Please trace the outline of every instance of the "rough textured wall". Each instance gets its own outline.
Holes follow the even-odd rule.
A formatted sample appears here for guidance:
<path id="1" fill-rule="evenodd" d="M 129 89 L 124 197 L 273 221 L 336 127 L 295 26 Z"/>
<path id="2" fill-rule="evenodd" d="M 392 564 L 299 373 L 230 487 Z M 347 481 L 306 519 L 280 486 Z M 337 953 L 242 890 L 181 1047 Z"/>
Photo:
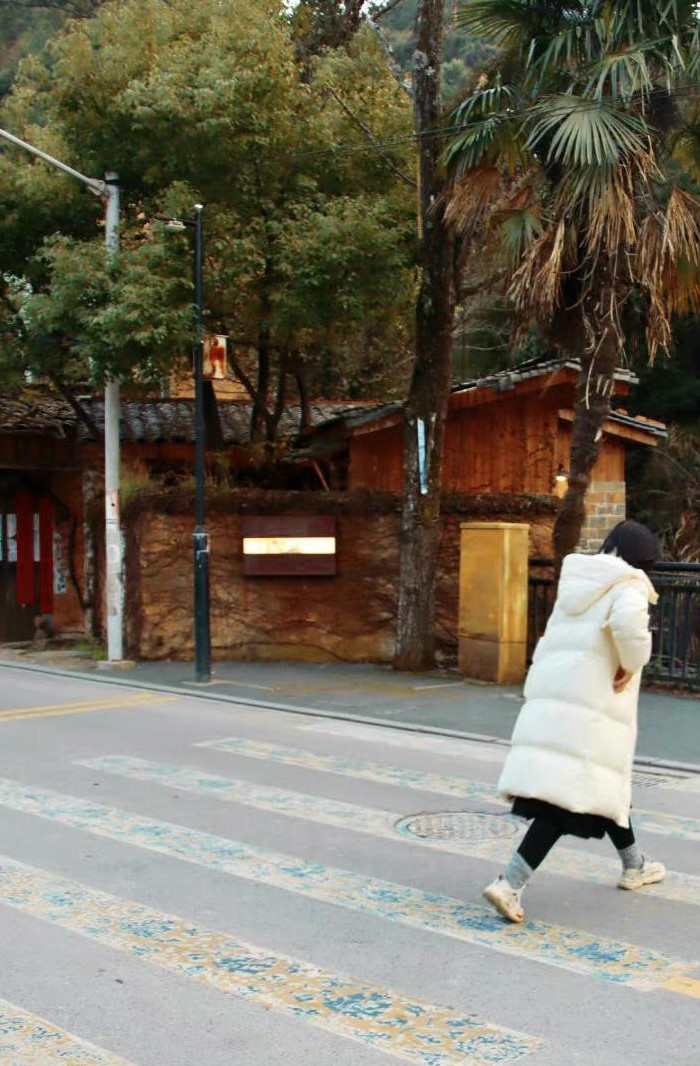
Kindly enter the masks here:
<path id="1" fill-rule="evenodd" d="M 338 575 L 334 577 L 242 577 L 240 515 L 218 515 L 210 521 L 211 551 L 210 565 L 212 654 L 215 658 L 386 661 L 391 657 L 398 567 L 397 522 L 396 515 L 342 516 L 338 521 Z M 133 538 L 139 563 L 129 567 L 129 639 L 142 658 L 188 658 L 192 653 L 192 521 L 181 516 L 141 515 Z"/>
<path id="2" fill-rule="evenodd" d="M 53 622 L 58 631 L 82 632 L 84 626 L 84 604 L 86 594 L 83 568 L 84 544 L 82 484 L 80 472 L 54 473 L 51 482 L 51 491 L 55 506 L 54 523 L 54 607 Z"/>
<path id="3" fill-rule="evenodd" d="M 610 529 L 626 517 L 626 486 L 624 481 L 593 483 L 587 493 L 585 500 L 586 517 L 579 542 L 578 550 L 585 553 L 598 551 Z"/>
<path id="4" fill-rule="evenodd" d="M 279 659 L 389 662 L 392 658 L 399 569 L 399 517 L 394 509 L 388 513 L 338 513 L 338 574 L 334 577 L 242 577 L 241 514 L 211 514 L 208 525 L 211 538 L 211 621 L 213 658 L 224 659 Z M 187 515 L 145 510 L 129 522 L 127 554 L 127 641 L 131 655 L 147 659 L 191 659 L 193 648 L 192 519 Z M 438 658 L 443 663 L 456 662 L 459 549 L 459 526 L 465 514 L 447 514 L 443 520 L 437 598 Z M 530 515 L 532 555 L 550 554 L 553 513 Z M 509 520 L 502 514 L 488 514 L 489 520 Z"/>

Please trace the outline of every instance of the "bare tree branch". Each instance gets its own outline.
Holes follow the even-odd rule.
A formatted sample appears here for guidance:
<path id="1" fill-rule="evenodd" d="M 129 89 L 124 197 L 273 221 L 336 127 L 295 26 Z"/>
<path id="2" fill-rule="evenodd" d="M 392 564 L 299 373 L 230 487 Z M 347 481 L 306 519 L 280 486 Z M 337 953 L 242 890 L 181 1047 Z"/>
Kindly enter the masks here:
<path id="1" fill-rule="evenodd" d="M 254 402 L 257 398 L 258 394 L 252 380 L 243 368 L 242 364 L 238 360 L 234 352 L 232 350 L 229 354 L 229 361 L 234 372 L 248 393 L 250 397 Z"/>
<path id="2" fill-rule="evenodd" d="M 62 382 L 56 374 L 51 373 L 47 375 L 52 384 L 61 397 L 66 401 L 94 439 L 99 442 L 103 437 L 103 434 L 92 417 L 75 396 L 70 388 Z"/>
<path id="3" fill-rule="evenodd" d="M 350 107 L 333 88 L 328 86 L 324 91 L 328 92 L 336 101 L 342 109 L 366 136 L 369 142 L 373 145 L 392 171 L 405 183 L 415 191 L 417 183 L 398 166 L 384 148 L 381 142 L 359 116 L 355 114 Z"/>
<path id="4" fill-rule="evenodd" d="M 382 18 L 401 4 L 404 0 L 389 0 L 389 2 L 383 7 L 378 10 L 370 12 L 369 17 L 372 20 L 376 20 Z"/>
<path id="5" fill-rule="evenodd" d="M 500 270 L 466 287 L 460 286 L 458 290 L 458 298 L 462 300 L 481 293 L 488 290 L 506 277 L 507 273 L 505 270 Z"/>
<path id="6" fill-rule="evenodd" d="M 370 13 L 367 18 L 366 24 L 373 30 L 386 56 L 392 75 L 407 95 L 412 99 L 413 95 L 411 84 L 400 64 L 392 47 L 388 40 L 383 28 L 376 22 L 374 16 Z"/>

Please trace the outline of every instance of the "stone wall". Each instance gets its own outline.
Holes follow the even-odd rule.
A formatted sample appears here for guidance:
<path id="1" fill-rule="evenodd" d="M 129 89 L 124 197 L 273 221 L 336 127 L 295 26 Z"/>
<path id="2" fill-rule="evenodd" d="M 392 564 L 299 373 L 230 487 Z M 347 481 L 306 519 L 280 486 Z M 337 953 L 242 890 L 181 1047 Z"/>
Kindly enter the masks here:
<path id="1" fill-rule="evenodd" d="M 578 550 L 585 553 L 598 551 L 610 529 L 626 517 L 626 486 L 624 481 L 615 481 L 591 484 L 585 499 L 586 518 L 582 530 Z"/>
<path id="2" fill-rule="evenodd" d="M 217 659 L 389 662 L 393 655 L 399 567 L 399 514 L 395 505 L 383 513 L 342 511 L 337 514 L 338 574 L 334 577 L 243 577 L 240 514 L 216 513 L 209 516 L 212 656 Z M 130 656 L 147 659 L 189 659 L 193 653 L 192 520 L 190 514 L 168 514 L 154 508 L 132 517 L 128 523 L 127 556 L 127 642 Z M 459 527 L 466 515 L 452 513 L 444 516 L 441 535 L 437 595 L 438 658 L 442 663 L 456 662 L 459 552 Z M 510 515 L 510 521 L 531 521 L 531 554 L 550 554 L 553 506 L 526 518 Z M 317 495 L 319 508 L 329 504 L 329 494 Z M 509 520 L 502 513 L 488 515 L 488 520 Z"/>

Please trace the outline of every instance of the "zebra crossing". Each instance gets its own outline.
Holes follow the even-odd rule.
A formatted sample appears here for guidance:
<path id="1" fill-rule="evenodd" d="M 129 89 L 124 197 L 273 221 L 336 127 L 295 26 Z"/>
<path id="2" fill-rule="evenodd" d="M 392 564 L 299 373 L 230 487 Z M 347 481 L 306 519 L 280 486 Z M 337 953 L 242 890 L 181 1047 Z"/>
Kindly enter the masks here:
<path id="1" fill-rule="evenodd" d="M 93 947 L 218 996 L 359 1049 L 357 1063 L 405 1061 L 425 1066 L 481 1066 L 522 1061 L 557 1066 L 570 1062 L 593 1063 L 584 1050 L 564 1056 L 554 1025 L 537 1012 L 513 1025 L 514 1011 L 503 1005 L 479 1010 L 479 981 L 500 957 L 536 985 L 552 973 L 584 999 L 597 988 L 622 989 L 625 1009 L 660 1010 L 670 1002 L 676 1017 L 696 1010 L 700 992 L 700 937 L 688 935 L 667 952 L 627 927 L 622 935 L 610 935 L 588 914 L 590 924 L 533 918 L 520 927 L 505 924 L 471 891 L 462 895 L 424 887 L 410 872 L 434 861 L 503 864 L 517 840 L 520 824 L 505 811 L 486 770 L 490 759 L 472 758 L 468 776 L 442 765 L 419 768 L 420 749 L 382 729 L 383 742 L 369 733 L 353 739 L 372 750 L 337 752 L 344 738 L 338 723 L 288 723 L 279 729 L 282 740 L 259 736 L 243 715 L 244 733 L 229 734 L 197 724 L 193 701 L 170 699 L 162 714 L 190 709 L 186 741 L 168 739 L 163 717 L 163 758 L 139 749 L 138 730 L 131 731 L 126 754 L 115 748 L 111 733 L 91 733 L 91 752 L 75 751 L 56 772 L 66 780 L 60 787 L 19 774 L 0 776 L 0 821 L 47 828 L 92 856 L 94 847 L 115 847 L 140 871 L 164 860 L 187 868 L 204 888 L 212 877 L 223 877 L 234 900 L 237 885 L 284 899 L 285 913 L 322 907 L 324 928 L 347 915 L 368 936 L 369 952 L 381 951 L 382 930 L 402 930 L 434 946 L 436 956 L 459 960 L 472 977 L 471 989 L 458 1002 L 433 980 L 430 997 L 413 994 L 414 981 L 383 981 L 371 965 L 329 965 L 312 937 L 301 952 L 280 944 L 277 924 L 258 938 L 236 930 L 236 913 L 222 927 L 183 905 L 175 911 L 135 877 L 118 891 L 45 862 L 26 861 L 18 834 L 18 855 L 0 839 L 0 919 L 11 912 L 60 936 L 79 936 Z M 0 1001 L 0 1066 L 170 1066 L 169 1058 L 120 1057 L 117 1050 L 82 1037 L 59 1016 L 45 1018 L 10 994 Z M 503 830 L 467 841 L 407 836 L 405 816 L 428 796 L 457 811 L 462 804 L 483 804 Z M 684 920 L 694 929 L 700 897 L 700 873 L 672 868 L 667 880 L 631 900 L 638 916 L 650 907 L 664 924 Z M 551 855 L 546 870 L 563 885 L 614 886 L 617 860 L 563 846 Z M 689 814 L 652 808 L 636 811 L 637 824 L 672 848 L 693 848 L 700 837 L 700 822 Z M 305 834 L 335 832 L 337 861 L 323 860 L 300 843 Z M 267 839 L 253 839 L 241 812 L 231 828 L 228 811 L 247 812 L 289 846 L 279 849 Z M 350 788 L 354 782 L 376 790 L 339 800 L 331 783 Z M 325 1045 L 318 1058 L 303 1056 L 308 1066 L 326 1066 L 335 1060 Z M 386 861 L 361 857 L 365 841 L 379 848 Z M 407 970 L 411 969 L 410 942 L 401 937 Z M 380 743 L 392 746 L 393 762 L 382 760 Z M 267 1066 L 266 1060 L 249 1053 L 250 1066 Z M 394 797 L 391 806 L 376 806 L 379 795 Z M 0 996 L 5 994 L 0 965 Z"/>
<path id="2" fill-rule="evenodd" d="M 30 1066 L 134 1066 L 124 1059 L 101 1049 L 87 1041 L 83 1040 L 45 1020 L 0 998 L 0 1062 L 10 1062 Z"/>
<path id="3" fill-rule="evenodd" d="M 356 910 L 467 942 L 484 945 L 492 949 L 602 979 L 646 989 L 660 988 L 688 976 L 698 965 L 644 948 L 539 921 L 512 930 L 480 906 L 373 877 L 369 877 L 225 838 L 78 799 L 46 789 L 28 788 L 0 779 L 0 805 L 142 848 L 211 869 L 223 870 L 233 876 L 265 884 L 348 909 Z M 4 862 L 0 857 L 0 884 Z"/>

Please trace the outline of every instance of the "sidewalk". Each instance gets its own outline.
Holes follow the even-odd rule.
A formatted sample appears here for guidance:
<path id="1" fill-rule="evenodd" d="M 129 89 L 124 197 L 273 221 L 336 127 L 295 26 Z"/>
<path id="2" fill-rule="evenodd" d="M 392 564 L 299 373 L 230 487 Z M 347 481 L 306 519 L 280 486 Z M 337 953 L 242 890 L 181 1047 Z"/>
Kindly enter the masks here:
<path id="1" fill-rule="evenodd" d="M 196 685 L 191 662 L 145 662 L 117 668 L 66 651 L 26 652 L 0 648 L 0 665 L 82 675 L 97 680 L 193 694 L 201 698 L 305 712 L 418 730 L 505 741 L 509 738 L 522 701 L 521 688 L 468 681 L 450 673 L 410 674 L 396 673 L 388 667 L 369 665 L 243 662 L 215 662 L 210 684 Z M 695 766 L 700 772 L 700 699 L 643 691 L 640 702 L 638 759 Z"/>

